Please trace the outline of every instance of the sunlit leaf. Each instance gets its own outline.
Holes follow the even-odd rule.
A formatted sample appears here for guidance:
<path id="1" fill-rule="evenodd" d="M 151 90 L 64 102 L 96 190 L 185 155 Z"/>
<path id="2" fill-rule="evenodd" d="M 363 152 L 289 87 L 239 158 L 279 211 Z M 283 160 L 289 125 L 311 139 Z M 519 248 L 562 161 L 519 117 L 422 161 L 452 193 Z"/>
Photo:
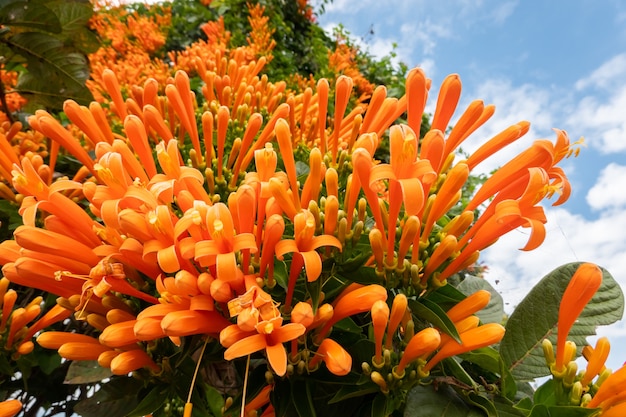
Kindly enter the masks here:
<path id="1" fill-rule="evenodd" d="M 66 384 L 83 384 L 99 382 L 107 378 L 111 377 L 112 373 L 110 369 L 101 367 L 97 361 L 73 361 L 69 366 L 64 382 Z"/>

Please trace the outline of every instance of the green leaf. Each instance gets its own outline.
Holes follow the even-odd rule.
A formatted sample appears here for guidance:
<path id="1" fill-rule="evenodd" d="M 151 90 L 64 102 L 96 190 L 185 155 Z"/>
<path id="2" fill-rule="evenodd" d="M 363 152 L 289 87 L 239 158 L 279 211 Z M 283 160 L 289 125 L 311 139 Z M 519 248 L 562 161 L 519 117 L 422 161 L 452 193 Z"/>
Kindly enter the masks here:
<path id="1" fill-rule="evenodd" d="M 428 299 L 423 298 L 418 300 L 409 299 L 408 302 L 410 308 L 415 316 L 419 318 L 427 321 L 440 330 L 454 338 L 456 341 L 461 342 L 458 333 L 454 324 L 440 306 Z"/>
<path id="2" fill-rule="evenodd" d="M 598 409 L 591 409 L 582 407 L 570 406 L 548 406 L 539 404 L 533 407 L 528 417 L 587 417 L 597 413 Z"/>
<path id="3" fill-rule="evenodd" d="M 138 397 L 141 385 L 136 379 L 128 377 L 114 378 L 109 382 L 103 385 L 93 396 L 81 401 L 74 406 L 74 411 L 83 417 L 125 417 L 139 404 Z"/>
<path id="4" fill-rule="evenodd" d="M 503 297 L 491 286 L 489 282 L 484 279 L 472 276 L 466 276 L 464 280 L 457 286 L 457 289 L 467 296 L 471 295 L 479 290 L 488 290 L 491 294 L 491 298 L 488 305 L 484 308 L 476 313 L 482 323 L 502 323 L 505 316 Z"/>
<path id="5" fill-rule="evenodd" d="M 524 412 L 514 407 L 512 403 L 500 397 L 496 397 L 493 403 L 497 411 L 499 417 L 525 417 L 526 415 Z"/>
<path id="6" fill-rule="evenodd" d="M 16 1 L 6 5 L 0 9 L 0 25 L 30 28 L 52 33 L 61 33 L 62 29 L 61 24 L 55 13 L 49 8 L 42 4 L 35 5 L 29 1 Z"/>
<path id="7" fill-rule="evenodd" d="M 143 397 L 141 401 L 128 415 L 128 417 L 142 417 L 151 414 L 160 408 L 164 404 L 168 397 L 169 386 L 161 385 L 153 387 L 146 395 L 139 395 Z"/>
<path id="8" fill-rule="evenodd" d="M 387 409 L 387 402 L 389 397 L 381 393 L 374 398 L 372 405 L 371 413 L 371 417 L 384 417 L 388 416 Z"/>
<path id="9" fill-rule="evenodd" d="M 547 338 L 555 344 L 560 301 L 563 293 L 572 276 L 580 264 L 580 262 L 567 264 L 555 270 L 542 279 L 530 292 L 518 306 L 507 322 L 505 335 L 498 349 L 506 365 L 517 380 L 529 381 L 549 374 L 541 346 L 542 341 Z M 602 285 L 581 314 L 577 322 L 573 325 L 569 338 L 580 347 L 587 344 L 586 337 L 594 335 L 597 325 L 607 325 L 622 319 L 624 307 L 624 297 L 621 289 L 609 272 L 603 269 L 603 280 Z"/>
<path id="10" fill-rule="evenodd" d="M 340 389 L 336 393 L 328 402 L 328 404 L 332 404 L 337 403 L 346 399 L 364 396 L 371 393 L 377 392 L 380 390 L 378 386 L 372 382 L 368 379 L 365 383 L 359 384 L 342 385 Z"/>
<path id="11" fill-rule="evenodd" d="M 463 300 L 466 296 L 465 294 L 453 286 L 448 284 L 428 294 L 425 298 L 437 304 L 446 310 L 450 308 L 459 302 Z"/>
<path id="12" fill-rule="evenodd" d="M 473 417 L 484 416 L 484 413 L 479 409 L 468 405 L 462 399 L 452 388 L 446 385 L 439 385 L 437 391 L 431 386 L 417 386 L 408 392 L 404 417 L 419 417 L 423 416 L 436 417 Z"/>
<path id="13" fill-rule="evenodd" d="M 107 378 L 111 377 L 112 373 L 110 369 L 101 367 L 97 361 L 72 361 L 69 366 L 67 373 L 63 382 L 66 384 L 85 384 L 99 382 Z"/>
<path id="14" fill-rule="evenodd" d="M 66 36 L 70 36 L 88 25 L 89 21 L 93 14 L 92 6 L 88 3 L 81 3 L 73 1 L 58 1 L 50 3 L 49 5 L 58 18 L 62 27 L 63 35 Z"/>
<path id="15" fill-rule="evenodd" d="M 534 404 L 541 404 L 549 406 L 557 405 L 557 402 L 555 390 L 555 382 L 553 379 L 549 379 L 536 390 L 534 396 Z"/>
<path id="16" fill-rule="evenodd" d="M 205 384 L 204 394 L 207 400 L 207 404 L 210 411 L 216 417 L 222 415 L 222 409 L 224 405 L 224 398 L 220 392 L 215 388 L 207 384 Z"/>
<path id="17" fill-rule="evenodd" d="M 489 399 L 482 395 L 475 392 L 470 391 L 467 395 L 468 397 L 468 401 L 472 404 L 481 409 L 486 413 L 488 417 L 497 417 L 498 413 L 493 403 Z"/>
<path id="18" fill-rule="evenodd" d="M 294 406 L 300 417 L 316 417 L 315 407 L 312 399 L 310 381 L 306 380 L 298 380 L 293 383 L 292 394 L 292 401 Z"/>

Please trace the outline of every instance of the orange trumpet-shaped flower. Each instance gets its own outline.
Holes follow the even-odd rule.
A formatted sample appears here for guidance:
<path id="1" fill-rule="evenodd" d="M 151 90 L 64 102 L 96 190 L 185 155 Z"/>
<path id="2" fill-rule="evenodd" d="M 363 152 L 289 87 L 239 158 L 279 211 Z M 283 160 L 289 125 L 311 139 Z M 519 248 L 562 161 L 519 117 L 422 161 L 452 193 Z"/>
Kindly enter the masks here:
<path id="1" fill-rule="evenodd" d="M 622 366 L 621 368 L 611 374 L 607 378 L 602 384 L 591 400 L 587 405 L 588 408 L 593 408 L 602 407 L 603 409 L 607 409 L 612 405 L 616 404 L 617 400 L 621 400 L 626 404 L 626 398 L 624 398 L 624 386 L 626 386 L 626 366 Z"/>
<path id="2" fill-rule="evenodd" d="M 120 353 L 113 358 L 110 363 L 110 367 L 113 374 L 118 375 L 125 375 L 140 368 L 146 367 L 155 372 L 158 372 L 160 368 L 144 350 L 140 349 L 132 349 L 134 350 L 125 351 Z"/>
<path id="3" fill-rule="evenodd" d="M 339 300 L 334 307 L 332 318 L 325 324 L 317 335 L 316 340 L 320 342 L 324 339 L 334 324 L 343 319 L 352 315 L 369 311 L 378 300 L 387 301 L 387 290 L 383 287 L 376 284 L 371 285 L 363 286 L 355 289 L 345 294 L 340 295 Z"/>
<path id="4" fill-rule="evenodd" d="M 404 203 L 405 211 L 408 215 L 419 215 L 424 205 L 425 195 L 436 178 L 436 174 L 428 160 L 422 160 L 418 158 L 418 139 L 416 134 L 410 127 L 403 125 L 395 125 L 390 128 L 389 138 L 390 142 L 390 164 L 381 164 L 371 167 L 368 186 L 372 187 L 375 183 L 384 179 L 389 180 L 389 218 L 388 223 L 389 227 L 387 239 L 387 257 L 386 262 L 390 265 L 393 261 L 395 237 L 395 228 L 402 202 Z"/>
<path id="5" fill-rule="evenodd" d="M 465 298 L 450 309 L 446 313 L 452 322 L 458 322 L 474 314 L 488 305 L 492 294 L 486 290 L 478 290 Z"/>
<path id="6" fill-rule="evenodd" d="M 590 263 L 583 263 L 578 268 L 572 277 L 565 290 L 561 299 L 559 310 L 557 337 L 557 347 L 555 369 L 558 373 L 564 370 L 564 349 L 568 334 L 575 321 L 602 284 L 602 271 L 597 265 Z"/>
<path id="7" fill-rule="evenodd" d="M 303 325 L 296 323 L 282 324 L 282 317 L 277 317 L 270 320 L 259 322 L 256 327 L 257 333 L 243 338 L 235 342 L 228 347 L 224 353 L 224 359 L 229 360 L 248 355 L 261 350 L 265 350 L 269 364 L 277 375 L 282 376 L 286 373 L 287 361 L 287 354 L 283 343 L 300 337 L 306 330 Z"/>
<path id="8" fill-rule="evenodd" d="M 393 340 L 393 335 L 401 322 L 407 311 L 408 301 L 407 297 L 401 293 L 395 296 L 393 300 L 390 314 L 389 323 L 387 327 L 387 331 L 385 343 L 385 348 L 391 349 Z"/>
<path id="9" fill-rule="evenodd" d="M 308 365 L 309 369 L 314 369 L 320 361 L 324 361 L 329 371 L 335 375 L 340 376 L 344 376 L 351 372 L 352 358 L 349 354 L 340 344 L 333 340 L 328 338 L 323 340 L 314 355 L 310 360 Z"/>
<path id="10" fill-rule="evenodd" d="M 58 350 L 59 355 L 64 358 L 70 360 L 82 361 L 87 360 L 97 360 L 100 354 L 104 352 L 113 350 L 110 347 L 99 344 L 80 342 L 68 342 L 61 345 Z"/>
<path id="11" fill-rule="evenodd" d="M 390 310 L 386 302 L 382 300 L 378 300 L 372 305 L 371 312 L 372 322 L 374 333 L 375 355 L 373 359 L 374 366 L 383 364 L 382 351 L 383 338 L 389 319 Z"/>
<path id="12" fill-rule="evenodd" d="M 239 275 L 236 271 L 237 269 L 236 252 L 246 249 L 248 249 L 252 252 L 256 252 L 257 248 L 254 235 L 250 233 L 236 233 L 231 212 L 225 204 L 221 203 L 216 204 L 207 208 L 206 221 L 206 226 L 211 237 L 211 240 L 204 240 L 200 241 L 195 244 L 195 260 L 205 267 L 215 265 L 216 269 L 216 279 L 227 282 L 236 280 Z"/>
<path id="13" fill-rule="evenodd" d="M 439 332 L 433 328 L 426 328 L 414 335 L 410 340 L 406 347 L 399 363 L 393 370 L 394 374 L 400 377 L 404 376 L 404 370 L 408 364 L 424 355 L 434 351 L 439 346 L 441 339 Z"/>
<path id="14" fill-rule="evenodd" d="M 605 367 L 605 363 L 608 357 L 610 349 L 610 344 L 607 337 L 600 337 L 596 343 L 595 349 L 588 346 L 583 347 L 583 356 L 587 359 L 588 363 L 585 371 L 580 381 L 583 387 L 588 385 Z"/>
<path id="15" fill-rule="evenodd" d="M 504 335 L 505 331 L 504 327 L 496 323 L 490 323 L 474 328 L 460 334 L 461 343 L 451 338 L 444 343 L 437 352 L 426 364 L 423 368 L 423 372 L 428 372 L 437 364 L 442 360 L 449 357 L 491 345 L 499 342 Z"/>
<path id="16" fill-rule="evenodd" d="M 334 236 L 326 235 L 315 236 L 315 232 L 316 224 L 314 215 L 308 210 L 303 210 L 294 217 L 294 240 L 288 239 L 279 241 L 276 245 L 276 254 L 279 259 L 283 259 L 284 255 L 291 252 L 293 255 L 290 272 L 286 299 L 284 305 L 288 310 L 291 306 L 293 293 L 298 275 L 304 266 L 308 282 L 316 281 L 322 273 L 322 263 L 321 254 L 316 251 L 317 248 L 324 246 L 333 246 L 341 250 L 342 246 L 338 239 Z"/>
<path id="17" fill-rule="evenodd" d="M 12 417 L 21 411 L 22 407 L 22 403 L 18 400 L 14 399 L 10 399 L 12 400 L 8 400 L 0 402 L 0 416 L 5 417 Z"/>

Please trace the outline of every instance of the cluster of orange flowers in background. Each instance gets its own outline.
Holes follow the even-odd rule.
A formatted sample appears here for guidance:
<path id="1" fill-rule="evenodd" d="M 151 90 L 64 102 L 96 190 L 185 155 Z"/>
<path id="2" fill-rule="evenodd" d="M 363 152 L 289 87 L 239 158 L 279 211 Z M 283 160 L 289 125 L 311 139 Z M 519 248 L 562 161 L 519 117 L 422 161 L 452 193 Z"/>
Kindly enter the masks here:
<path id="1" fill-rule="evenodd" d="M 130 13 L 110 22 L 106 13 L 97 13 L 93 26 L 112 42 L 90 57 L 93 72 L 90 86 L 97 100 L 85 107 L 69 100 L 63 108 L 70 124 L 66 127 L 44 110 L 28 118 L 31 130 L 22 133 L 20 124 L 0 126 L 0 175 L 13 186 L 0 182 L 0 197 L 19 203 L 24 225 L 15 230 L 14 239 L 0 243 L 2 317 L 0 331 L 9 334 L 3 348 L 18 356 L 33 350 L 32 338 L 45 327 L 74 315 L 95 329 L 96 336 L 64 332 L 42 332 L 36 342 L 70 360 L 95 360 L 118 376 L 135 371 L 157 378 L 169 371 L 167 357 L 188 336 L 201 336 L 229 361 L 261 352 L 271 373 L 265 389 L 244 408 L 272 413 L 268 398 L 275 377 L 312 373 L 323 367 L 338 377 L 360 371 L 384 393 L 409 388 L 430 374 L 443 359 L 500 342 L 505 330 L 499 323 L 481 323 L 476 314 L 489 303 L 490 293 L 481 289 L 445 312 L 460 337 L 455 339 L 437 326 L 422 328 L 414 322 L 409 302 L 446 284 L 449 277 L 476 264 L 480 252 L 510 231 L 523 226 L 531 231 L 525 250 L 534 249 L 544 241 L 546 216 L 540 202 L 557 194 L 556 205 L 568 199 L 571 188 L 559 162 L 577 151 L 564 131 L 556 130 L 556 140 L 538 140 L 490 176 L 466 204 L 461 204 L 462 189 L 479 163 L 527 134 L 530 123 L 522 121 L 503 130 L 462 161 L 456 153 L 463 142 L 493 115 L 495 108 L 477 99 L 469 104 L 452 129 L 448 130 L 462 92 L 458 75 L 447 76 L 440 89 L 429 132 L 421 139 L 419 131 L 432 84 L 421 69 L 410 70 L 402 98 L 388 97 L 386 87 L 374 87 L 357 71 L 353 50 L 340 42 L 329 60 L 337 78 L 304 83 L 301 91 L 290 91 L 285 81 L 271 82 L 263 72 L 275 46 L 263 7 L 249 5 L 252 31 L 246 47 L 232 48 L 222 19 L 202 27 L 208 38 L 170 56 L 172 67 L 149 55 L 163 45 L 168 10 L 150 19 Z M 348 347 L 339 342 L 337 327 L 344 318 L 367 315 L 375 349 L 371 359 L 355 366 Z M 40 299 L 21 309 L 14 309 L 16 293 L 8 288 L 8 281 L 57 295 L 57 305 L 29 327 L 40 313 Z M 622 394 L 599 394 L 580 401 L 583 405 L 621 411 L 626 403 Z M 72 177 L 54 177 L 59 152 L 67 152 L 83 165 Z M 560 376 L 572 357 L 562 327 L 553 368 Z M 601 370 L 599 359 L 589 359 L 595 370 L 578 382 L 586 387 Z M 380 161 L 374 156 L 383 141 L 389 141 L 389 161 Z M 202 80 L 201 96 L 192 91 L 189 73 Z M 586 354 L 593 358 L 606 350 L 601 342 Z M 609 379 L 625 378 L 620 370 Z M 570 323 L 579 315 L 570 309 Z"/>
<path id="2" fill-rule="evenodd" d="M 203 334 L 221 343 L 227 360 L 264 350 L 275 375 L 316 369 L 321 359 L 334 374 L 343 375 L 351 370 L 349 353 L 333 340 L 331 330 L 342 318 L 371 311 L 377 340 L 370 377 L 384 392 L 391 387 L 382 373 L 394 371 L 397 386 L 409 382 L 409 374 L 425 376 L 442 358 L 498 342 L 504 331 L 499 324 L 480 325 L 473 313 L 481 306 L 460 304 L 450 318 L 457 326 L 462 344 L 430 328 L 416 333 L 406 305 L 394 300 L 389 315 L 385 308 L 389 290 L 402 288 L 414 295 L 445 284 L 446 278 L 475 262 L 480 251 L 517 226 L 530 227 L 533 232 L 526 249 L 535 248 L 543 239 L 545 216 L 538 202 L 558 191 L 562 202 L 568 197 L 568 183 L 557 163 L 572 152 L 566 133 L 558 131 L 556 143 L 540 139 L 489 179 L 465 209 L 442 227 L 439 221 L 460 199 L 461 188 L 473 168 L 491 154 L 524 135 L 529 126 L 524 121 L 496 135 L 467 160 L 454 162 L 457 147 L 493 114 L 493 107 L 474 101 L 448 135 L 443 134 L 457 105 L 461 87 L 458 76 L 449 76 L 442 86 L 431 130 L 419 147 L 417 134 L 431 83 L 419 68 L 409 72 L 406 95 L 399 99 L 387 97 L 384 87 L 376 89 L 368 108 L 359 105 L 345 115 L 354 83 L 345 75 L 336 80 L 334 113 L 327 128 L 329 83 L 320 79 L 315 92 L 289 93 L 258 76 L 264 60 L 249 63 L 235 50 L 222 77 L 216 64 L 206 69 L 205 108 L 197 110 L 186 73 L 179 71 L 165 86 L 165 96 L 158 95 L 157 80 L 149 79 L 123 99 L 115 73 L 108 69 L 101 75 L 115 114 L 105 115 L 97 102 L 86 108 L 67 101 L 64 112 L 83 135 L 74 135 L 43 110 L 29 119 L 30 126 L 72 154 L 83 166 L 74 179 L 51 180 L 58 146 L 52 149 L 50 166 L 25 157 L 12 167 L 13 185 L 22 198 L 21 212 L 24 222 L 13 239 L 0 244 L 0 259 L 4 275 L 12 281 L 59 295 L 58 304 L 101 331 L 99 338 L 74 334 L 43 333 L 37 340 L 69 360 L 95 360 L 119 375 L 141 368 L 162 372 L 158 351 L 147 347 L 168 340 L 176 346 L 184 336 Z M 349 284 L 332 300 L 324 300 L 324 288 L 338 278 L 322 266 L 326 259 L 342 260 L 342 254 L 360 243 L 362 237 L 371 242 L 371 269 L 376 271 L 380 284 Z M 390 163 L 378 162 L 372 157 L 385 131 L 390 129 Z M 276 285 L 275 260 L 290 260 L 284 290 Z M 382 335 L 387 333 L 386 346 L 406 350 L 402 362 L 392 363 L 388 353 L 382 357 Z M 306 181 L 299 181 L 296 157 L 309 163 Z M 105 119 L 117 116 L 125 128 L 116 134 Z M 474 209 L 487 200 L 491 202 L 476 220 Z M 406 112 L 408 125 L 392 125 L 396 119 Z M 79 139 L 83 136 L 95 151 L 92 157 Z M 75 201 L 87 199 L 89 211 Z M 214 81 L 230 78 L 231 87 Z M 201 131 L 196 123 L 196 110 L 200 111 Z M 318 290 L 303 285 L 319 281 Z M 370 212 L 374 226 L 366 226 Z"/>

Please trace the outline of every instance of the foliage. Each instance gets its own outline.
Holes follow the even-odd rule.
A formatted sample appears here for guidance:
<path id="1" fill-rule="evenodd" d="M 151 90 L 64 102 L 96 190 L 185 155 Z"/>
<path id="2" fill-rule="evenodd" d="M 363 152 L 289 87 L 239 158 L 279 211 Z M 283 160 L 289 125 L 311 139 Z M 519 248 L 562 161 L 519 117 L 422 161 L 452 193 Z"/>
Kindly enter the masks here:
<path id="1" fill-rule="evenodd" d="M 176 1 L 151 6 L 139 3 L 121 7 L 99 2 L 90 24 L 100 38 L 101 48 L 89 55 L 93 101 L 88 106 L 66 100 L 62 113 L 38 112 L 28 118 L 29 128 L 5 122 L 0 129 L 1 216 L 8 222 L 3 232 L 14 237 L 0 243 L 0 262 L 4 276 L 0 284 L 0 370 L 5 395 L 20 398 L 31 415 L 70 409 L 83 416 L 270 416 L 403 416 L 423 415 L 476 416 L 590 416 L 623 410 L 623 371 L 603 370 L 607 341 L 579 349 L 598 326 L 622 319 L 624 294 L 608 272 L 588 263 L 567 264 L 544 277 L 508 319 L 498 292 L 482 278 L 478 253 L 518 226 L 532 229 L 526 251 L 541 245 L 546 220 L 540 200 L 559 194 L 556 205 L 568 199 L 569 183 L 558 164 L 577 150 L 561 130 L 554 141 L 540 140 L 489 176 L 471 173 L 479 162 L 529 131 L 525 122 L 509 127 L 472 154 L 459 155 L 462 142 L 492 115 L 492 108 L 475 100 L 455 127 L 448 127 L 462 87 L 457 75 L 447 77 L 440 89 L 441 105 L 432 117 L 423 114 L 430 84 L 422 70 L 394 64 L 393 55 L 377 61 L 339 27 L 332 40 L 321 31 L 307 2 L 216 0 L 209 2 Z M 582 353 L 589 364 L 578 374 L 575 360 Z M 535 391 L 529 382 L 546 375 L 553 375 Z"/>
<path id="2" fill-rule="evenodd" d="M 54 0 L 42 1 L 10 0 L 3 2 L 0 12 L 0 56 L 4 56 L 3 68 L 7 71 L 16 71 L 20 74 L 14 91 L 29 100 L 32 106 L 42 106 L 59 111 L 64 100 L 70 98 L 82 103 L 88 103 L 92 97 L 85 85 L 89 72 L 85 54 L 94 50 L 98 46 L 94 36 L 87 28 L 87 23 L 92 14 L 92 8 L 88 1 L 83 0 L 63 1 Z M 7 114 L 7 106 L 4 100 L 5 91 L 2 86 L 0 93 L 3 111 Z"/>

